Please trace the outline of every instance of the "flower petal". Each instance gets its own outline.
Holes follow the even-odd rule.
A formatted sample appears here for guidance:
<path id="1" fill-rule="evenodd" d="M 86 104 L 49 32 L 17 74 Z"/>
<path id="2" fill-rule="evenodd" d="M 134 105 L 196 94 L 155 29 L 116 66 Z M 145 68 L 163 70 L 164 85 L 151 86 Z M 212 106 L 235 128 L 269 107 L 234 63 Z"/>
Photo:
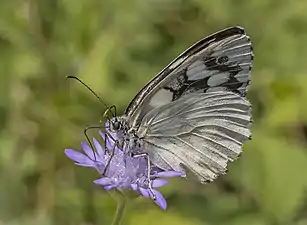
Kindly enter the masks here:
<path id="1" fill-rule="evenodd" d="M 94 182 L 95 184 L 104 186 L 108 186 L 112 184 L 112 180 L 110 178 L 104 177 L 96 180 L 94 180 Z"/>
<path id="2" fill-rule="evenodd" d="M 159 172 L 151 176 L 156 177 L 164 178 L 173 177 L 181 177 L 185 176 L 185 175 L 184 171 L 162 171 L 164 172 Z"/>
<path id="3" fill-rule="evenodd" d="M 150 190 L 148 189 L 142 188 L 140 187 L 139 189 L 142 196 L 146 197 L 144 198 L 149 198 L 150 196 L 150 192 L 149 194 Z"/>
<path id="4" fill-rule="evenodd" d="M 100 158 L 101 159 L 103 160 L 105 155 L 105 153 L 104 149 L 97 140 L 98 139 L 93 138 L 93 142 L 98 155 Z"/>
<path id="5" fill-rule="evenodd" d="M 96 162 L 95 165 L 95 167 L 98 172 L 98 173 L 102 175 L 105 171 L 105 164 L 101 162 Z"/>
<path id="6" fill-rule="evenodd" d="M 155 195 L 156 198 L 152 200 L 161 208 L 161 209 L 166 210 L 167 206 L 167 203 L 165 199 L 161 193 L 162 192 L 156 191 L 158 190 L 154 190 L 152 191 L 156 194 Z"/>
<path id="7" fill-rule="evenodd" d="M 108 132 L 106 135 L 106 141 L 105 139 L 106 144 L 106 148 L 111 151 L 112 150 L 113 151 L 115 143 L 114 139 L 112 137 Z"/>
<path id="8" fill-rule="evenodd" d="M 95 159 L 94 155 L 93 150 L 86 142 L 82 142 L 81 145 L 84 152 L 89 158 L 93 160 Z"/>
<path id="9" fill-rule="evenodd" d="M 111 184 L 111 185 L 104 186 L 105 191 L 106 190 L 110 190 L 117 187 L 119 185 L 115 184 Z"/>
<path id="10" fill-rule="evenodd" d="M 130 185 L 131 189 L 135 191 L 138 189 L 138 185 L 134 183 Z"/>
<path id="11" fill-rule="evenodd" d="M 154 188 L 158 188 L 163 186 L 169 183 L 169 180 L 166 180 L 156 179 L 152 181 L 152 187 Z"/>
<path id="12" fill-rule="evenodd" d="M 103 140 L 105 141 L 105 137 L 106 137 L 105 133 L 104 133 L 100 130 L 99 129 L 99 133 Z"/>
<path id="13" fill-rule="evenodd" d="M 86 167 L 96 168 L 96 165 L 94 163 L 92 164 L 79 163 L 75 163 L 75 165 L 79 166 Z"/>
<path id="14" fill-rule="evenodd" d="M 74 161 L 79 165 L 82 166 L 86 166 L 95 167 L 95 163 L 89 157 L 84 154 L 79 152 L 72 149 L 65 149 L 65 153 L 67 157 Z"/>

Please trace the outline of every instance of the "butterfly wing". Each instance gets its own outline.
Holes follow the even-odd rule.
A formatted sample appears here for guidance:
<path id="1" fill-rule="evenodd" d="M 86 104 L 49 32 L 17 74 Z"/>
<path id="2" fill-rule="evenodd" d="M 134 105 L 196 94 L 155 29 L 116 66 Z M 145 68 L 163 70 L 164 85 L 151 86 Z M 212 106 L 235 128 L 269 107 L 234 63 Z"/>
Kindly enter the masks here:
<path id="1" fill-rule="evenodd" d="M 249 139 L 251 134 L 249 127 L 251 119 L 249 102 L 236 93 L 225 91 L 210 93 L 194 93 L 184 96 L 173 102 L 152 110 L 144 116 L 138 131 L 143 140 L 143 150 L 148 153 L 152 162 L 161 168 L 167 170 L 181 170 L 183 165 L 196 174 L 201 182 L 212 181 L 219 175 L 226 172 L 228 161 L 233 161 L 238 157 L 242 150 L 242 144 Z"/>
<path id="2" fill-rule="evenodd" d="M 143 140 L 142 150 L 148 154 L 152 162 L 163 169 L 181 170 L 183 165 L 188 168 L 199 177 L 201 182 L 210 181 L 226 171 L 227 161 L 236 159 L 242 150 L 242 145 L 250 136 L 249 124 L 251 119 L 249 102 L 244 99 L 250 80 L 250 71 L 252 66 L 253 54 L 251 43 L 243 28 L 237 27 L 232 27 L 219 32 L 205 38 L 192 46 L 180 55 L 147 84 L 136 96 L 126 109 L 125 114 L 128 119 L 130 127 L 136 131 L 139 138 Z"/>
<path id="3" fill-rule="evenodd" d="M 245 33 L 244 29 L 240 27 L 232 27 L 216 33 L 201 40 L 192 46 L 180 55 L 147 84 L 135 97 L 126 109 L 125 114 L 129 119 L 130 127 L 138 127 L 142 118 L 151 110 L 169 103 L 175 101 L 185 95 L 196 92 L 212 92 L 224 90 L 229 90 L 244 96 L 250 81 L 250 71 L 252 66 L 253 54 L 251 43 L 249 38 Z"/>

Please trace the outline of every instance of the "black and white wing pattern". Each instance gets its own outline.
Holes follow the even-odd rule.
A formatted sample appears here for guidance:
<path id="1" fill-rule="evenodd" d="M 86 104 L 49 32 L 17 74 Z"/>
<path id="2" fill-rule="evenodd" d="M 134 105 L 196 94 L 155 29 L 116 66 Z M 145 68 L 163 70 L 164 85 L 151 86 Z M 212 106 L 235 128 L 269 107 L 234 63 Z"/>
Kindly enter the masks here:
<path id="1" fill-rule="evenodd" d="M 242 144 L 251 137 L 249 127 L 251 119 L 249 102 L 244 98 L 250 81 L 250 71 L 252 66 L 253 54 L 251 43 L 249 38 L 241 27 L 232 27 L 214 34 L 203 39 L 189 48 L 172 62 L 147 84 L 136 96 L 127 108 L 125 112 L 130 127 L 136 131 L 137 135 L 143 142 L 142 150 L 148 154 L 152 162 L 161 168 L 179 170 L 183 166 L 188 168 L 199 177 L 200 182 L 211 181 L 221 174 L 225 173 L 228 161 L 234 160 L 242 151 Z"/>
<path id="2" fill-rule="evenodd" d="M 184 95 L 195 92 L 212 92 L 224 90 L 228 90 L 240 94 L 242 97 L 246 95 L 247 88 L 250 82 L 250 71 L 252 67 L 253 53 L 251 42 L 249 38 L 245 33 L 244 29 L 240 27 L 232 27 L 211 35 L 201 40 L 189 48 L 175 59 L 146 85 L 135 97 L 127 107 L 125 113 L 129 118 L 130 122 L 130 126 L 134 127 L 138 126 L 141 119 L 145 114 L 154 108 L 161 106 L 176 100 Z"/>

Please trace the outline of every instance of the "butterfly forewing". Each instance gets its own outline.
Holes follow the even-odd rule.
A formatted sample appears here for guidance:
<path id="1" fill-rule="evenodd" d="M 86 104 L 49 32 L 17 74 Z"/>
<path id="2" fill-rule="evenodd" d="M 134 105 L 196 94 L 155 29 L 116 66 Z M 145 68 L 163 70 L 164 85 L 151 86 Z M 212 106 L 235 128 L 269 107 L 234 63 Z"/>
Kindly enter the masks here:
<path id="1" fill-rule="evenodd" d="M 236 159 L 241 152 L 243 143 L 250 138 L 250 123 L 251 119 L 249 102 L 244 98 L 250 81 L 250 71 L 252 66 L 253 54 L 251 43 L 249 38 L 241 27 L 232 27 L 209 36 L 196 43 L 180 55 L 147 84 L 136 96 L 126 109 L 125 114 L 130 128 L 136 131 L 136 135 L 143 141 L 142 151 L 148 154 L 152 163 L 166 170 L 180 170 L 184 167 L 192 171 L 202 182 L 214 180 L 218 175 L 225 173 L 228 161 Z"/>
<path id="2" fill-rule="evenodd" d="M 130 119 L 129 121 L 131 126 L 136 127 L 138 126 L 142 117 L 148 112 L 154 108 L 167 104 L 178 99 L 184 95 L 195 92 L 214 92 L 224 90 L 232 91 L 245 97 L 247 87 L 250 81 L 250 71 L 252 66 L 253 54 L 251 43 L 249 38 L 245 33 L 243 28 L 239 27 L 232 27 L 214 34 L 203 39 L 192 46 L 180 55 L 147 84 L 136 96 L 126 109 L 125 113 Z"/>

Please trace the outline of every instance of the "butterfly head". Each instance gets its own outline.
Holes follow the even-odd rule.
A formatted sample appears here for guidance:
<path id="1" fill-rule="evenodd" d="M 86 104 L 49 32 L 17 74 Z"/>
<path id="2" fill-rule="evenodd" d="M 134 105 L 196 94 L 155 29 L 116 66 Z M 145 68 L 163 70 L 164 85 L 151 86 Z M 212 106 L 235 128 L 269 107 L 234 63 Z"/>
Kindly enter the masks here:
<path id="1" fill-rule="evenodd" d="M 113 118 L 109 120 L 109 125 L 108 127 L 111 132 L 116 134 L 118 144 L 122 149 L 124 151 L 127 153 L 138 152 L 138 150 L 141 146 L 141 140 L 138 138 L 133 129 L 130 129 L 130 126 L 129 126 L 127 117 L 123 116 L 118 116 L 120 117 L 113 117 Z"/>
<path id="2" fill-rule="evenodd" d="M 123 117 L 112 117 L 114 118 L 110 119 L 109 123 L 109 127 L 110 131 L 118 133 L 125 132 L 127 131 L 127 120 Z"/>
<path id="3" fill-rule="evenodd" d="M 122 127 L 122 125 L 120 121 L 119 121 L 117 117 L 115 117 L 111 119 L 110 122 L 110 130 L 114 132 L 115 132 L 119 131 Z"/>

